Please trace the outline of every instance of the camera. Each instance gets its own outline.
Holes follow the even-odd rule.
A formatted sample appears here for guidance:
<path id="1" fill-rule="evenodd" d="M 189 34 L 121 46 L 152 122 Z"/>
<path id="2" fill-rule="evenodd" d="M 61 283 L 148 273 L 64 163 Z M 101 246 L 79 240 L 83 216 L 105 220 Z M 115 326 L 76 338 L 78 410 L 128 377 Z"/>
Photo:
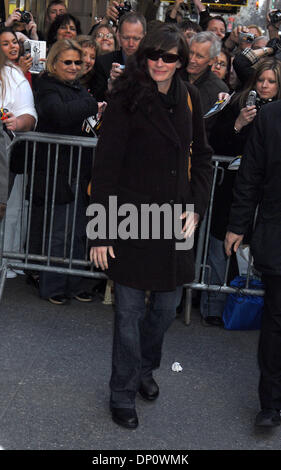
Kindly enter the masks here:
<path id="1" fill-rule="evenodd" d="M 272 24 L 274 24 L 280 22 L 281 22 L 281 10 L 275 10 L 277 11 L 270 12 L 269 15 L 270 20 Z"/>
<path id="2" fill-rule="evenodd" d="M 251 33 L 241 32 L 239 34 L 239 40 L 242 41 L 249 42 L 249 43 L 254 41 L 255 37 L 254 34 Z"/>
<path id="3" fill-rule="evenodd" d="M 124 5 L 123 7 L 119 6 L 115 8 L 118 10 L 119 14 L 118 20 L 121 16 L 126 13 L 130 12 L 132 7 L 130 2 L 128 1 L 124 1 Z"/>
<path id="4" fill-rule="evenodd" d="M 25 22 L 23 23 L 29 24 L 32 18 L 31 19 L 31 14 L 27 11 L 22 11 L 17 9 L 16 11 L 20 13 L 21 17 L 20 23 L 21 22 Z"/>
<path id="5" fill-rule="evenodd" d="M 251 90 L 248 95 L 246 102 L 246 107 L 253 106 L 256 104 L 257 94 L 255 90 Z"/>
<path id="6" fill-rule="evenodd" d="M 3 121 L 7 119 L 8 119 L 7 113 L 10 111 L 6 108 L 0 108 L 0 120 Z"/>

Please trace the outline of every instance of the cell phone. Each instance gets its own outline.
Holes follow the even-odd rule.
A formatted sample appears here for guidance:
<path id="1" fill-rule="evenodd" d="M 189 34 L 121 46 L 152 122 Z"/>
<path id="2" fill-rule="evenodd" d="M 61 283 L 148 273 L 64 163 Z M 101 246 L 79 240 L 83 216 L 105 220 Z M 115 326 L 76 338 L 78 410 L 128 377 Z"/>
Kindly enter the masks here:
<path id="1" fill-rule="evenodd" d="M 23 44 L 24 54 L 24 56 L 28 54 L 31 54 L 31 45 L 30 41 L 26 40 L 25 40 Z"/>
<path id="2" fill-rule="evenodd" d="M 253 106 L 254 106 L 256 102 L 257 94 L 255 90 L 251 90 L 248 95 L 246 102 L 246 107 Z"/>

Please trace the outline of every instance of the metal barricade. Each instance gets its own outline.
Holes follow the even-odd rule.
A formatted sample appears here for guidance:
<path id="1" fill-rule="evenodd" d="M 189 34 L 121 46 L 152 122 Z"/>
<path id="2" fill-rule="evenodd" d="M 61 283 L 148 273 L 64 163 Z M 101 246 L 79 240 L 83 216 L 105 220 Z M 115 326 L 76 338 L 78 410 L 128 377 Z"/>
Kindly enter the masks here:
<path id="1" fill-rule="evenodd" d="M 184 312 L 184 320 L 186 325 L 189 325 L 191 321 L 192 299 L 192 290 L 206 291 L 210 291 L 227 294 L 238 292 L 238 289 L 227 284 L 228 272 L 229 272 L 230 258 L 227 261 L 223 285 L 214 285 L 205 282 L 206 276 L 206 271 L 209 270 L 209 278 L 211 268 L 207 263 L 208 252 L 211 224 L 215 190 L 219 172 L 222 171 L 221 180 L 223 179 L 224 168 L 220 167 L 220 163 L 230 163 L 234 158 L 234 157 L 214 155 L 212 159 L 214 167 L 209 206 L 200 226 L 197 243 L 195 262 L 195 277 L 193 282 L 185 285 L 186 291 L 186 296 Z M 249 284 L 252 258 L 250 256 L 248 264 L 245 288 L 239 288 L 239 293 L 243 295 L 247 295 L 264 296 L 264 290 L 249 288 Z"/>
<path id="2" fill-rule="evenodd" d="M 108 279 L 104 273 L 93 270 L 89 257 L 89 249 L 86 241 L 85 246 L 85 251 L 83 259 L 75 259 L 73 255 L 74 247 L 75 230 L 78 202 L 80 174 L 83 149 L 92 149 L 92 164 L 94 160 L 97 139 L 84 137 L 75 137 L 56 134 L 49 134 L 33 132 L 17 134 L 8 149 L 9 157 L 14 146 L 20 142 L 25 142 L 24 167 L 22 189 L 21 226 L 20 230 L 21 236 L 19 251 L 14 252 L 4 251 L 5 217 L 0 224 L 0 301 L 2 297 L 8 267 L 31 271 L 45 271 L 101 279 Z M 184 320 L 187 326 L 190 322 L 192 303 L 192 290 L 213 291 L 224 293 L 232 293 L 237 292 L 236 288 L 227 285 L 227 278 L 229 266 L 229 259 L 228 261 L 223 285 L 213 285 L 205 282 L 206 271 L 211 269 L 207 264 L 207 259 L 215 189 L 219 172 L 224 170 L 219 163 L 230 162 L 234 158 L 225 156 L 213 156 L 214 168 L 209 207 L 200 226 L 197 242 L 195 264 L 195 277 L 193 282 L 185 285 L 186 293 Z M 58 173 L 58 165 L 61 145 L 69 149 L 68 183 L 72 184 L 73 176 L 74 159 L 76 164 L 73 209 L 71 225 L 70 244 L 68 230 L 69 208 L 67 209 L 64 242 L 64 256 L 56 257 L 51 255 L 51 249 L 55 209 L 55 191 Z M 40 253 L 30 253 L 31 227 L 34 183 L 36 176 L 35 167 L 38 156 L 38 148 L 42 143 L 47 147 L 47 157 L 46 186 L 44 198 L 44 211 L 41 248 Z M 265 291 L 249 289 L 250 263 L 249 259 L 246 287 L 238 291 L 248 295 L 263 295 Z M 27 217 L 25 221 L 24 205 L 26 198 L 27 184 L 29 188 L 29 204 Z M 48 194 L 49 184 L 53 186 L 51 198 Z M 53 172 L 50 174 L 51 158 L 53 162 Z M 31 150 L 29 144 L 33 146 Z"/>
<path id="3" fill-rule="evenodd" d="M 106 275 L 101 272 L 93 271 L 88 255 L 89 251 L 87 241 L 85 245 L 85 253 L 83 259 L 75 259 L 73 255 L 78 202 L 82 154 L 83 149 L 90 149 L 92 153 L 92 164 L 94 160 L 97 139 L 91 138 L 32 132 L 18 133 L 8 148 L 9 160 L 13 149 L 20 142 L 25 142 L 25 151 L 22 157 L 24 162 L 24 169 L 22 177 L 22 196 L 20 232 L 20 247 L 18 251 L 4 251 L 5 216 L 0 225 L 0 267 L 1 271 L 0 282 L 0 301 L 2 297 L 8 267 L 16 269 L 32 271 L 46 271 L 100 279 L 107 279 Z M 74 183 L 74 196 L 71 229 L 70 235 L 68 230 L 69 206 L 66 210 L 66 219 L 64 241 L 64 257 L 51 257 L 51 249 L 55 209 L 55 200 L 60 150 L 63 146 L 69 153 L 68 184 Z M 46 187 L 44 197 L 44 214 L 43 218 L 41 252 L 35 253 L 30 252 L 31 228 L 34 183 L 36 176 L 35 167 L 38 156 L 38 147 L 42 144 L 46 145 L 47 155 Z M 29 189 L 29 202 L 28 213 L 26 219 L 24 208 L 27 190 L 27 184 Z M 51 200 L 48 194 L 50 185 L 53 186 Z M 50 174 L 51 160 L 53 164 L 53 175 Z"/>

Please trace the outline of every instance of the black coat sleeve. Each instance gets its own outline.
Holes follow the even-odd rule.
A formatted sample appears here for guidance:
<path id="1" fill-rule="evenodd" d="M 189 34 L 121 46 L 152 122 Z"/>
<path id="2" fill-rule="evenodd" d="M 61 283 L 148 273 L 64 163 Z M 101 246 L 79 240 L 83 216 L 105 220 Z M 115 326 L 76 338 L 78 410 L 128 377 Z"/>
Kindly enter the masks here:
<path id="1" fill-rule="evenodd" d="M 233 63 L 233 67 L 236 73 L 238 78 L 242 84 L 244 86 L 247 82 L 252 76 L 254 72 L 251 61 L 244 55 L 241 52 L 234 57 Z"/>
<path id="2" fill-rule="evenodd" d="M 93 78 L 91 84 L 91 90 L 97 101 L 103 101 L 105 100 L 108 87 L 108 82 L 109 74 L 103 65 L 102 61 L 101 61 L 97 57 L 94 67 L 94 73 Z"/>
<path id="3" fill-rule="evenodd" d="M 237 234 L 245 234 L 248 230 L 253 219 L 256 208 L 260 198 L 262 185 L 265 173 L 266 151 L 264 144 L 263 130 L 265 125 L 264 118 L 264 109 L 261 109 L 254 124 L 250 139 L 245 149 L 234 187 L 233 198 L 233 202 L 230 215 L 228 230 Z"/>
<path id="4" fill-rule="evenodd" d="M 63 122 L 64 127 L 72 127 L 83 122 L 83 119 L 97 114 L 98 108 L 97 101 L 90 94 L 83 96 L 79 96 L 79 99 L 74 99 L 71 101 L 66 101 L 60 92 L 50 84 L 50 86 L 43 89 L 39 89 L 35 98 L 36 108 L 38 115 L 51 120 L 53 126 L 57 125 L 59 129 Z"/>
<path id="5" fill-rule="evenodd" d="M 193 131 L 191 157 L 191 188 L 194 205 L 194 210 L 202 217 L 203 217 L 208 205 L 210 191 L 213 171 L 211 162 L 212 150 L 208 143 L 203 118 L 201 102 L 198 90 L 194 87 L 188 87 L 191 98 L 193 107 L 192 111 Z"/>
<path id="6" fill-rule="evenodd" d="M 126 150 L 129 133 L 129 119 L 127 113 L 123 110 L 120 99 L 111 99 L 104 113 L 100 136 L 99 137 L 92 174 L 91 185 L 91 205 L 98 203 L 105 209 L 106 217 L 109 212 L 109 196 L 116 196 L 118 184 Z M 95 240 L 91 235 L 91 230 L 89 225 L 87 233 L 89 240 L 89 244 L 93 246 L 106 246 L 113 245 L 114 241 L 110 240 L 108 236 L 98 236 Z"/>

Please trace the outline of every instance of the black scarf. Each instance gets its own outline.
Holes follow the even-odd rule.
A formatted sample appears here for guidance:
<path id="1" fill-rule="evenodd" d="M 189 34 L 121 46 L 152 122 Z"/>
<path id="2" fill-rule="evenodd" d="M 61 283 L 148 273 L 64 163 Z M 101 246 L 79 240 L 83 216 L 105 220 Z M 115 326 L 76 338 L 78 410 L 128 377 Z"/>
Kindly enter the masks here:
<path id="1" fill-rule="evenodd" d="M 168 90 L 167 94 L 165 94 L 161 93 L 160 91 L 159 94 L 163 107 L 170 111 L 171 109 L 173 110 L 177 105 L 179 101 L 180 91 L 179 87 L 179 83 L 177 79 L 174 74 L 169 90 Z"/>

